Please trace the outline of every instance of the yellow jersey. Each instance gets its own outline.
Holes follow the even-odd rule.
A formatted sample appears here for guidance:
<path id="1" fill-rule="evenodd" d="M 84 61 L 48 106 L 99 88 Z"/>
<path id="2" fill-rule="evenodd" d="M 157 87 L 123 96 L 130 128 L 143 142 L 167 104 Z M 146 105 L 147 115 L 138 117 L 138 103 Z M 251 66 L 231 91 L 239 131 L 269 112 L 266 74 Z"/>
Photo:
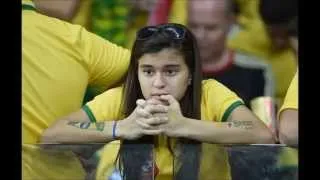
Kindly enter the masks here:
<path id="1" fill-rule="evenodd" d="M 23 0 L 22 3 L 22 144 L 22 153 L 23 179 L 84 179 L 84 172 L 79 161 L 72 152 L 60 152 L 45 151 L 36 147 L 35 144 L 39 143 L 42 132 L 53 124 L 57 119 L 81 108 L 85 91 L 88 85 L 92 86 L 96 89 L 100 91 L 110 88 L 119 82 L 126 72 L 129 64 L 130 51 L 113 44 L 89 32 L 84 28 L 78 25 L 73 25 L 64 21 L 37 13 L 34 4 L 30 1 Z"/>
<path id="2" fill-rule="evenodd" d="M 238 106 L 243 104 L 243 102 L 237 95 L 215 80 L 210 79 L 208 80 L 204 80 L 202 84 L 201 111 L 201 119 L 203 120 L 219 122 L 226 121 L 231 112 Z M 92 121 L 119 120 L 125 118 L 121 112 L 122 92 L 122 86 L 117 88 L 111 89 L 95 97 L 95 99 L 87 103 L 83 108 L 87 113 Z M 231 179 L 230 170 L 227 153 L 222 146 L 208 144 L 202 146 L 205 153 L 203 154 L 200 166 L 200 179 L 220 179 L 226 180 Z M 156 164 L 159 170 L 159 173 L 156 179 L 159 180 L 171 180 L 173 173 L 173 157 L 168 149 L 166 145 L 167 141 L 167 137 L 162 136 L 158 136 L 159 140 L 159 146 L 154 149 L 155 159 Z M 102 149 L 100 163 L 97 170 L 97 179 L 105 179 L 110 176 L 114 168 L 114 164 L 121 142 L 119 141 L 114 141 L 109 143 Z"/>
<path id="3" fill-rule="evenodd" d="M 285 97 L 284 101 L 279 111 L 279 115 L 283 110 L 288 109 L 294 109 L 298 110 L 298 92 L 299 94 L 298 87 L 298 72 L 296 72 L 296 73 L 290 84 L 289 89 L 288 87 L 287 93 Z"/>

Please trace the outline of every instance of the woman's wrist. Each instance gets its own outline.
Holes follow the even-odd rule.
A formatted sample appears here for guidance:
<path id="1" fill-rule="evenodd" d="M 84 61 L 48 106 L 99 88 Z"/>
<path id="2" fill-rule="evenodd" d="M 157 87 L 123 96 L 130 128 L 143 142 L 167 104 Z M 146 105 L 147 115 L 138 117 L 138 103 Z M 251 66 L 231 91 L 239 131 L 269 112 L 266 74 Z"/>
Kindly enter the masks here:
<path id="1" fill-rule="evenodd" d="M 114 140 L 119 139 L 126 139 L 124 138 L 125 136 L 125 130 L 123 130 L 124 128 L 124 122 L 125 124 L 124 120 L 121 120 L 114 122 L 112 128 L 113 135 L 112 135 Z"/>
<path id="2" fill-rule="evenodd" d="M 183 119 L 179 120 L 181 122 L 175 129 L 173 133 L 173 136 L 176 138 L 186 138 L 188 135 L 189 128 L 187 127 L 190 127 L 190 119 L 183 116 L 181 118 Z"/>
<path id="3" fill-rule="evenodd" d="M 112 139 L 114 140 L 118 139 L 117 136 L 116 131 L 117 127 L 117 123 L 119 123 L 115 120 L 114 122 L 113 120 L 112 129 Z"/>

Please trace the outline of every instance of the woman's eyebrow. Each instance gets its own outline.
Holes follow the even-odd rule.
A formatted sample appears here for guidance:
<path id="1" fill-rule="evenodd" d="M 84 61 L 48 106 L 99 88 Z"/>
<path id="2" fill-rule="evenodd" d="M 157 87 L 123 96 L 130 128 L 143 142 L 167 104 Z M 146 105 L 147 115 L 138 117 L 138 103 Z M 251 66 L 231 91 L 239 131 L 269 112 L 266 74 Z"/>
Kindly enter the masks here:
<path id="1" fill-rule="evenodd" d="M 179 68 L 180 66 L 180 64 L 169 64 L 164 66 L 167 68 Z"/>
<path id="2" fill-rule="evenodd" d="M 152 68 L 154 66 L 147 64 L 141 64 L 140 67 L 143 68 Z"/>

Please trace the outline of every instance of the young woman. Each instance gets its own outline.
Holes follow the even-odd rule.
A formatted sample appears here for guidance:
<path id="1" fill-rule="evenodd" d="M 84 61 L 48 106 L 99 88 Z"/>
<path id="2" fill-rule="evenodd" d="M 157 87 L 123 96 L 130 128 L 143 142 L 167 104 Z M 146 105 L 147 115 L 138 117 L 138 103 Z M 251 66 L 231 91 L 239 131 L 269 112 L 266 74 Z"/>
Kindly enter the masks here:
<path id="1" fill-rule="evenodd" d="M 98 96 L 92 101 L 88 103 L 80 110 L 62 119 L 44 132 L 42 139 L 44 143 L 104 143 L 120 139 L 115 143 L 110 143 L 102 150 L 102 156 L 98 170 L 98 179 L 120 175 L 125 179 L 151 179 L 155 176 L 159 179 L 230 179 L 226 152 L 219 146 L 204 147 L 202 142 L 207 143 L 273 143 L 272 133 L 263 123 L 252 114 L 237 95 L 215 80 L 209 80 L 201 81 L 201 66 L 199 58 L 199 52 L 196 41 L 192 33 L 184 26 L 177 24 L 165 24 L 160 26 L 145 27 L 139 30 L 133 47 L 129 69 L 123 86 L 109 90 Z M 110 171 L 107 167 L 114 167 L 115 164 L 115 170 Z M 205 151 L 214 155 L 206 156 Z M 212 171 L 203 166 L 210 167 Z"/>

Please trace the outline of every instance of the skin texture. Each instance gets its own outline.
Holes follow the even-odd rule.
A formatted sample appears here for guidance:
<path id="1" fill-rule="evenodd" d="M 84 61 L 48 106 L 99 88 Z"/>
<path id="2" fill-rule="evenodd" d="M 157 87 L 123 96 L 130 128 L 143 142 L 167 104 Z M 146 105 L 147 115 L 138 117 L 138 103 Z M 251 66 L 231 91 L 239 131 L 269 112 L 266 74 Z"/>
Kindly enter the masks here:
<path id="1" fill-rule="evenodd" d="M 185 64 L 183 56 L 175 50 L 171 49 L 164 49 L 157 53 L 152 53 L 143 55 L 139 60 L 138 77 L 142 92 L 143 96 L 147 99 L 152 98 L 157 98 L 161 95 L 165 95 L 170 94 L 175 98 L 179 100 L 183 97 L 186 91 L 188 84 L 189 75 L 189 71 L 187 65 Z"/>
<path id="2" fill-rule="evenodd" d="M 298 111 L 295 109 L 287 109 L 283 111 L 280 116 L 279 135 L 280 142 L 289 146 L 293 147 L 297 147 L 298 145 L 298 123 L 299 125 L 298 116 Z"/>

